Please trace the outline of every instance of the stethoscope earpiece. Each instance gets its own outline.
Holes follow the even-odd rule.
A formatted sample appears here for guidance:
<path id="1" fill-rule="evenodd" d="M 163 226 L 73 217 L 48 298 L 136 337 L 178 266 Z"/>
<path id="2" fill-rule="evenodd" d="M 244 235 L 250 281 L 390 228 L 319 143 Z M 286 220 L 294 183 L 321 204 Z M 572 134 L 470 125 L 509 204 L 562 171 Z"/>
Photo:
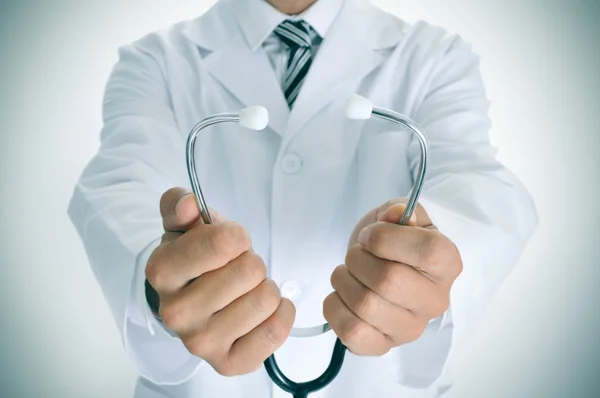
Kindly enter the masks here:
<path id="1" fill-rule="evenodd" d="M 269 116 L 268 112 L 266 108 L 262 106 L 252 106 L 244 109 L 239 112 L 239 124 L 244 127 L 251 130 L 260 131 L 266 128 L 268 124 L 269 120 Z"/>
<path id="2" fill-rule="evenodd" d="M 353 93 L 349 98 L 346 104 L 345 110 L 345 114 L 347 118 L 357 120 L 367 120 L 371 118 L 373 112 L 374 106 L 372 102 L 366 98 Z"/>
<path id="3" fill-rule="evenodd" d="M 352 94 L 346 103 L 345 112 L 347 118 L 357 120 L 366 120 L 375 117 L 401 125 L 412 132 L 418 139 L 420 146 L 420 162 L 418 172 L 406 206 L 406 210 L 399 224 L 407 225 L 416 207 L 424 181 L 429 157 L 429 150 L 427 138 L 422 128 L 413 120 L 391 110 L 375 107 L 371 101 L 359 95 Z M 199 183 L 195 165 L 195 142 L 200 132 L 207 127 L 222 123 L 236 123 L 248 129 L 259 131 L 264 129 L 268 125 L 269 117 L 267 109 L 261 106 L 252 106 L 242 110 L 238 113 L 227 113 L 210 116 L 202 120 L 193 127 L 189 135 L 186 146 L 186 154 L 187 168 L 193 192 L 195 195 L 202 219 L 206 225 L 213 222 Z M 335 344 L 330 364 L 324 373 L 319 377 L 309 382 L 299 383 L 294 382 L 285 376 L 278 366 L 274 354 L 269 357 L 264 363 L 266 371 L 276 385 L 296 398 L 306 398 L 309 394 L 317 391 L 325 387 L 335 379 L 343 364 L 346 348 L 338 337 Z M 303 338 L 312 337 L 323 334 L 331 330 L 330 325 L 326 323 L 318 326 L 305 328 L 293 328 L 289 336 Z"/>

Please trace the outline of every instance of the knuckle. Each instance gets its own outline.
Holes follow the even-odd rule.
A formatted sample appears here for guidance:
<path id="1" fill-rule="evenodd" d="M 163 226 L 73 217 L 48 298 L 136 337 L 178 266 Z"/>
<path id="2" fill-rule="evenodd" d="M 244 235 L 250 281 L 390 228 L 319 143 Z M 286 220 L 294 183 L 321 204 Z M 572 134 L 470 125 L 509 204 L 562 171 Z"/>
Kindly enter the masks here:
<path id="1" fill-rule="evenodd" d="M 437 294 L 435 298 L 430 305 L 430 313 L 426 315 L 436 318 L 443 315 L 447 311 L 450 306 L 450 292 L 446 290 Z"/>
<path id="2" fill-rule="evenodd" d="M 226 377 L 233 377 L 238 375 L 239 373 L 233 365 L 232 367 L 231 361 L 230 361 L 225 358 L 215 362 L 214 364 L 211 364 L 214 370 L 220 375 Z"/>
<path id="3" fill-rule="evenodd" d="M 359 245 L 357 244 L 358 245 L 354 245 L 349 248 L 346 254 L 345 261 L 344 261 L 347 266 L 351 266 L 356 264 L 359 260 L 361 254 L 364 249 Z"/>
<path id="4" fill-rule="evenodd" d="M 430 257 L 430 261 L 434 263 L 439 263 L 441 259 L 448 255 L 452 249 L 450 240 L 444 236 L 441 232 L 437 231 L 431 231 L 431 233 L 427 234 L 427 238 L 425 241 L 425 246 Z"/>
<path id="5" fill-rule="evenodd" d="M 190 353 L 195 356 L 207 360 L 208 358 L 208 345 L 205 339 L 195 336 L 194 338 L 182 340 L 184 344 Z"/>
<path id="6" fill-rule="evenodd" d="M 226 222 L 218 225 L 211 235 L 209 244 L 216 253 L 222 253 L 229 258 L 234 258 L 251 246 L 248 232 L 239 224 L 232 222 Z"/>
<path id="7" fill-rule="evenodd" d="M 228 352 L 227 354 L 223 356 L 223 360 L 219 362 L 219 371 L 222 376 L 230 377 L 242 375 L 251 373 L 257 370 L 262 366 L 263 362 L 254 355 L 249 356 L 244 354 Z"/>
<path id="8" fill-rule="evenodd" d="M 339 337 L 345 345 L 354 345 L 359 342 L 362 341 L 366 331 L 365 324 L 361 322 L 357 319 L 352 320 L 347 322 L 344 328 L 340 331 L 338 335 Z"/>
<path id="9" fill-rule="evenodd" d="M 343 275 L 347 273 L 348 271 L 346 266 L 344 265 L 338 265 L 331 274 L 330 279 L 330 283 L 332 287 L 336 290 L 336 287 L 340 286 L 343 280 Z"/>
<path id="10" fill-rule="evenodd" d="M 240 259 L 241 261 L 235 266 L 236 278 L 240 278 L 240 280 L 244 280 L 261 281 L 265 279 L 267 275 L 267 270 L 266 266 L 264 262 L 260 256 L 256 254 L 251 252 L 246 252 Z"/>
<path id="11" fill-rule="evenodd" d="M 392 262 L 386 262 L 382 268 L 377 283 L 377 288 L 375 291 L 385 297 L 389 298 L 402 296 L 403 297 L 414 295 L 415 285 L 414 275 L 404 266 L 396 264 Z"/>
<path id="12" fill-rule="evenodd" d="M 186 311 L 183 305 L 180 300 L 170 300 L 165 304 L 160 306 L 159 310 L 159 314 L 161 318 L 163 323 L 170 329 L 176 332 L 184 329 L 187 320 L 186 317 Z"/>
<path id="13" fill-rule="evenodd" d="M 164 266 L 162 265 L 161 252 L 160 247 L 153 251 L 147 262 L 145 270 L 145 276 L 148 281 L 153 288 L 157 289 L 164 285 L 166 274 L 163 270 L 164 270 Z"/>
<path id="14" fill-rule="evenodd" d="M 453 272 L 452 276 L 456 279 L 457 278 L 462 274 L 463 270 L 463 265 L 462 258 L 458 249 L 454 243 L 450 241 L 449 242 L 450 246 L 451 244 L 451 249 L 454 253 L 453 257 L 456 261 L 453 261 Z"/>
<path id="15" fill-rule="evenodd" d="M 371 291 L 367 291 L 362 294 L 356 302 L 354 310 L 357 315 L 362 318 L 370 314 L 374 314 L 379 312 L 379 298 L 375 292 Z"/>
<path id="16" fill-rule="evenodd" d="M 217 253 L 229 256 L 229 253 L 232 251 L 229 243 L 231 234 L 229 229 L 227 228 L 225 224 L 219 224 L 213 228 L 211 232 L 207 237 L 207 244 L 213 253 Z"/>
<path id="17" fill-rule="evenodd" d="M 418 250 L 419 263 L 430 265 L 437 265 L 444 256 L 446 249 L 445 238 L 438 231 L 429 231 L 421 241 Z"/>
<path id="18" fill-rule="evenodd" d="M 448 310 L 449 306 L 449 296 L 447 295 L 441 295 L 441 297 L 437 299 L 432 307 L 432 313 L 431 315 L 435 318 L 441 316 Z"/>
<path id="19" fill-rule="evenodd" d="M 148 262 L 145 269 L 145 276 L 148 281 L 152 287 L 156 289 L 160 286 L 161 278 L 159 272 L 155 263 L 148 260 Z"/>
<path id="20" fill-rule="evenodd" d="M 392 292 L 403 289 L 406 283 L 406 281 L 403 275 L 401 268 L 391 262 L 385 261 L 382 266 L 375 282 L 374 290 L 387 298 Z"/>
<path id="21" fill-rule="evenodd" d="M 279 291 L 274 283 L 264 283 L 257 288 L 257 292 L 251 296 L 251 302 L 252 306 L 257 314 L 263 315 L 265 314 L 270 315 L 274 313 L 279 305 L 281 298 Z"/>
<path id="22" fill-rule="evenodd" d="M 232 222 L 230 227 L 231 233 L 232 244 L 236 245 L 239 250 L 245 250 L 251 247 L 251 241 L 250 236 L 248 232 L 244 227 L 237 223 Z"/>
<path id="23" fill-rule="evenodd" d="M 288 335 L 289 331 L 289 327 L 284 321 L 282 317 L 273 317 L 270 321 L 266 327 L 265 332 L 265 338 L 268 345 L 272 347 L 276 347 L 281 345 L 286 339 Z"/>
<path id="24" fill-rule="evenodd" d="M 323 302 L 322 308 L 323 310 L 323 315 L 326 320 L 331 323 L 332 320 L 335 319 L 333 315 L 335 314 L 337 309 L 335 304 L 336 302 L 335 297 L 337 294 L 335 291 L 327 296 Z"/>
<path id="25" fill-rule="evenodd" d="M 373 225 L 371 233 L 369 237 L 368 244 L 369 249 L 375 252 L 379 252 L 385 247 L 388 235 L 383 225 Z"/>
<path id="26" fill-rule="evenodd" d="M 204 359 L 208 361 L 212 358 L 219 355 L 222 350 L 220 345 L 217 339 L 215 339 L 211 333 L 204 331 L 205 332 L 200 332 L 187 339 L 184 343 L 189 352 L 200 358 Z"/>
<path id="27" fill-rule="evenodd" d="M 263 362 L 261 361 L 256 361 L 256 363 L 249 363 L 248 365 L 248 369 L 247 373 L 252 373 L 257 371 L 262 368 L 263 364 Z"/>
<path id="28" fill-rule="evenodd" d="M 406 327 L 403 334 L 403 340 L 406 342 L 413 342 L 419 339 L 423 333 L 425 328 L 421 323 L 416 322 L 411 325 Z"/>
<path id="29" fill-rule="evenodd" d="M 439 234 L 435 231 L 430 231 L 429 233 L 425 234 L 419 246 L 419 257 L 423 259 L 426 262 L 430 262 L 431 256 L 438 250 L 436 250 L 439 243 Z"/>

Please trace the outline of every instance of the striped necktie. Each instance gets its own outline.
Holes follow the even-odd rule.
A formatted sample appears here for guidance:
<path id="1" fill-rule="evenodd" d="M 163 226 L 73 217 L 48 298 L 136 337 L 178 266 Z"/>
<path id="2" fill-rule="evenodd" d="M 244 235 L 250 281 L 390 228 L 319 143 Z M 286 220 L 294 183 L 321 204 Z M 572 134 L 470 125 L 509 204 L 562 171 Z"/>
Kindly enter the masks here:
<path id="1" fill-rule="evenodd" d="M 310 34 L 312 28 L 307 22 L 286 20 L 277 27 L 274 32 L 280 39 L 284 43 L 289 47 L 290 51 L 288 63 L 283 85 L 283 90 L 288 104 L 291 109 L 296 100 L 308 72 L 312 63 L 312 53 L 311 48 L 312 42 Z"/>

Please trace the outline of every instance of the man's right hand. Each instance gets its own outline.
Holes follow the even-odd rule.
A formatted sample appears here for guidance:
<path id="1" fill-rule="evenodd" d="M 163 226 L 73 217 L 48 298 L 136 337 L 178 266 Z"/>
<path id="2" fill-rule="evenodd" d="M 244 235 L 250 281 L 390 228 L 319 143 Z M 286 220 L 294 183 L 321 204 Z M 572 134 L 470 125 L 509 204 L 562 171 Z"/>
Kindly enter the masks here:
<path id="1" fill-rule="evenodd" d="M 161 244 L 151 255 L 146 266 L 146 278 L 160 298 L 159 314 L 164 324 L 178 335 L 191 353 L 205 360 L 221 375 L 230 376 L 245 374 L 257 370 L 268 357 L 283 344 L 289 335 L 295 318 L 295 308 L 289 300 L 281 298 L 279 289 L 273 280 L 267 278 L 267 269 L 262 259 L 253 252 L 248 232 L 238 224 L 227 220 L 214 213 L 215 225 L 203 225 L 193 194 L 181 188 L 175 188 L 168 191 L 162 196 L 160 206 L 165 231 Z"/>

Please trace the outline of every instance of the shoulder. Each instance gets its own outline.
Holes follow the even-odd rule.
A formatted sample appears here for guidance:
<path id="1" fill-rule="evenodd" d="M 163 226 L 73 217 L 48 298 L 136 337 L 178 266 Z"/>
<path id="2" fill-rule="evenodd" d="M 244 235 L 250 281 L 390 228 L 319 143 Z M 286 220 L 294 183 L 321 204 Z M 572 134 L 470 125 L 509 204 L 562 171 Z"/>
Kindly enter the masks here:
<path id="1" fill-rule="evenodd" d="M 412 76 L 418 76 L 422 78 L 435 75 L 445 70 L 459 68 L 463 65 L 478 65 L 480 61 L 479 55 L 473 51 L 472 44 L 457 33 L 440 26 L 437 26 L 425 21 L 418 21 L 411 23 L 402 20 L 398 17 L 394 17 L 402 28 L 401 37 L 396 47 L 391 50 L 390 60 L 397 63 L 399 67 Z"/>
<path id="2" fill-rule="evenodd" d="M 236 34 L 233 28 L 232 13 L 218 2 L 203 14 L 192 19 L 182 21 L 161 29 L 151 32 L 131 43 L 122 46 L 119 50 L 135 50 L 154 58 L 161 58 L 178 57 L 189 58 L 198 55 L 198 48 L 212 50 L 224 45 Z"/>
<path id="3" fill-rule="evenodd" d="M 468 54 L 472 52 L 472 45 L 458 33 L 422 20 L 409 21 L 401 16 L 388 12 L 370 3 L 360 1 L 356 3 L 362 6 L 357 18 L 363 19 L 367 24 L 366 36 L 372 41 L 374 48 L 386 49 L 391 50 L 392 58 L 399 61 L 425 62 L 429 63 L 440 59 L 451 52 Z"/>
<path id="4" fill-rule="evenodd" d="M 388 17 L 401 33 L 396 50 L 402 51 L 405 54 L 409 54 L 413 57 L 428 59 L 438 59 L 443 56 L 452 51 L 456 51 L 468 53 L 472 53 L 472 44 L 461 36 L 459 33 L 451 31 L 443 27 L 432 24 L 426 21 L 421 20 L 413 22 L 409 22 L 396 15 L 387 14 Z"/>
<path id="5" fill-rule="evenodd" d="M 166 28 L 158 30 L 146 35 L 131 45 L 153 52 L 171 53 L 188 56 L 190 50 L 204 49 L 210 51 L 225 47 L 233 40 L 238 40 L 240 35 L 235 18 L 227 2 L 218 1 L 204 13 L 193 19 L 182 21 Z"/>
<path id="6" fill-rule="evenodd" d="M 136 52 L 151 58 L 163 58 L 166 56 L 184 52 L 189 47 L 190 41 L 186 34 L 195 21 L 183 21 L 172 25 L 149 33 L 132 42 L 125 44 L 119 48 L 119 52 L 126 52 L 131 51 Z"/>

